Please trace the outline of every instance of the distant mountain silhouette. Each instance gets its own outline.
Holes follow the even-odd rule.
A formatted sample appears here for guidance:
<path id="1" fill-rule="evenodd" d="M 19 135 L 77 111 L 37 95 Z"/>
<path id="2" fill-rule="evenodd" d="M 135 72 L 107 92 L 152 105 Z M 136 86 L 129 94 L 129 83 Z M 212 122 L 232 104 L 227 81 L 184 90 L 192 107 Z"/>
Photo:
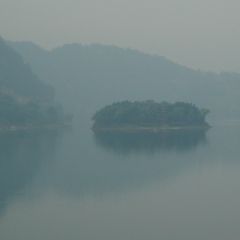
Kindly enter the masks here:
<path id="1" fill-rule="evenodd" d="M 27 125 L 52 124 L 59 122 L 63 115 L 62 107 L 54 101 L 54 88 L 40 80 L 33 72 L 30 66 L 25 64 L 21 55 L 4 42 L 4 40 L 0 37 L 0 113 L 0 128 L 4 128 L 6 127 Z"/>
<path id="2" fill-rule="evenodd" d="M 30 100 L 39 101 L 52 101 L 54 97 L 54 90 L 52 86 L 46 84 L 39 80 L 37 76 L 33 73 L 29 66 L 25 64 L 21 55 L 6 44 L 5 44 L 4 40 L 0 38 L 0 85 L 1 91 L 8 91 L 12 93 L 12 95 L 17 95 L 26 98 Z"/>
<path id="3" fill-rule="evenodd" d="M 51 84 L 56 88 L 56 96 L 66 107 L 72 111 L 86 116 L 92 114 L 99 108 L 110 103 L 123 100 L 145 100 L 152 99 L 159 102 L 164 101 L 173 102 L 177 101 L 192 102 L 198 106 L 210 109 L 209 117 L 213 119 L 231 119 L 240 117 L 240 110 L 239 106 L 240 98 L 240 74 L 234 73 L 225 73 L 217 74 L 209 72 L 196 71 L 186 67 L 177 64 L 161 56 L 154 56 L 130 49 L 124 49 L 114 46 L 106 46 L 98 44 L 89 45 L 73 44 L 64 45 L 51 51 L 47 51 L 30 42 L 12 42 L 8 43 L 23 56 L 26 63 L 30 64 L 35 73 L 46 83 Z"/>

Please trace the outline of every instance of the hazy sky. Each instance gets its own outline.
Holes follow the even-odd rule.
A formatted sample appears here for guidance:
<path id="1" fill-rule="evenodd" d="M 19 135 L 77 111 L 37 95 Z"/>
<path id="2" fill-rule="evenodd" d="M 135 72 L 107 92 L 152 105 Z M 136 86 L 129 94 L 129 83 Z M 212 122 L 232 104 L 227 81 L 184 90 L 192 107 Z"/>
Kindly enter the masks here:
<path id="1" fill-rule="evenodd" d="M 239 65 L 240 61 L 240 0 L 235 0 L 0 0 L 0 36 L 7 40 L 27 40 L 32 41 L 45 48 L 50 49 L 68 43 L 78 42 L 84 44 L 98 43 L 123 47 L 129 47 L 153 54 L 162 55 L 180 64 L 198 69 L 217 71 L 240 71 Z"/>

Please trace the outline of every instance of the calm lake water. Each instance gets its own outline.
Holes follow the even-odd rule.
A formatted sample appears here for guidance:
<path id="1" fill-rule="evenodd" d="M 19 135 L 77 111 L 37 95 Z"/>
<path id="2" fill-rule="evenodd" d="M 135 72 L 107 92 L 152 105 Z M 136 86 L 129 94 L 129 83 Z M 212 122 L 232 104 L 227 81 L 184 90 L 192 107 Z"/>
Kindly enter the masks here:
<path id="1" fill-rule="evenodd" d="M 88 127 L 82 127 L 75 126 L 71 129 L 57 130 L 25 131 L 4 133 L 0 133 L 0 240 L 139 240 L 240 240 L 240 208 L 239 204 L 240 194 L 240 125 L 215 125 L 209 131 L 165 131 L 156 133 L 148 132 L 101 132 L 95 133 Z"/>

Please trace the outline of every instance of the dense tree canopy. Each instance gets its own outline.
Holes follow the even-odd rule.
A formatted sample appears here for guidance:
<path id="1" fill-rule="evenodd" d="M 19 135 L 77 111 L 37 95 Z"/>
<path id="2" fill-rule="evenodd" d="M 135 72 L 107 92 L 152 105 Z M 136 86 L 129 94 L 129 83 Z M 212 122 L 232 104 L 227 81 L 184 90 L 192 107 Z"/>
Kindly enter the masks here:
<path id="1" fill-rule="evenodd" d="M 134 126 L 154 126 L 158 127 L 163 126 L 207 126 L 207 123 L 205 121 L 205 117 L 209 111 L 205 109 L 200 110 L 194 105 L 190 103 L 178 102 L 172 104 L 165 102 L 157 103 L 151 100 L 142 102 L 136 101 L 135 102 L 125 101 L 113 103 L 112 105 L 108 105 L 96 112 L 92 118 L 94 122 L 93 128 L 101 127 Z"/>

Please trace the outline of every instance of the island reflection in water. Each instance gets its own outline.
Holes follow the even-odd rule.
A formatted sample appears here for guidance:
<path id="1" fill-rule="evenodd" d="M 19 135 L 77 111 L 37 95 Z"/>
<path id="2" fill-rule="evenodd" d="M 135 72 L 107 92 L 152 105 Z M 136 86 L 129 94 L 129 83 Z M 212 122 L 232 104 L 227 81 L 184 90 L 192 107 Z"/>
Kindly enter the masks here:
<path id="1" fill-rule="evenodd" d="M 97 144 L 102 147 L 118 153 L 129 154 L 127 153 L 136 152 L 142 153 L 144 152 L 149 153 L 153 153 L 157 151 L 175 151 L 180 152 L 189 151 L 196 148 L 198 145 L 202 145 L 207 143 L 206 136 L 207 129 L 172 129 L 170 130 L 161 130 L 156 132 L 147 130 L 131 131 L 110 130 L 102 131 L 94 131 L 94 137 Z"/>

